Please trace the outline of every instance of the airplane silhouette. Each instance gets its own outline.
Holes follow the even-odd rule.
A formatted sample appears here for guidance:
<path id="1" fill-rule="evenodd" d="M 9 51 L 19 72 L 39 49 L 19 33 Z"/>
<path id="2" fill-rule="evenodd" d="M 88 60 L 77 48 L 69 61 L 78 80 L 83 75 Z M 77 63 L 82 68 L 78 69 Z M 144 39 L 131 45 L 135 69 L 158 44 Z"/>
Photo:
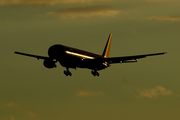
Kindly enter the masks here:
<path id="1" fill-rule="evenodd" d="M 85 51 L 70 47 L 59 44 L 56 44 L 52 46 L 48 49 L 48 53 L 49 57 L 42 56 L 29 54 L 15 51 L 15 54 L 18 54 L 36 58 L 39 60 L 39 59 L 43 59 L 44 61 L 43 63 L 46 68 L 55 68 L 56 66 L 56 62 L 58 62 L 64 67 L 66 67 L 66 70 L 64 70 L 64 74 L 67 76 L 71 76 L 72 74 L 69 70 L 69 68 L 75 68 L 73 69 L 80 68 L 87 68 L 92 70 L 91 73 L 95 76 L 99 76 L 99 75 L 98 71 L 109 67 L 112 65 L 110 64 L 119 63 L 126 63 L 137 62 L 137 59 L 144 58 L 148 56 L 162 55 L 166 53 L 166 52 L 150 54 L 138 55 L 131 56 L 117 57 L 109 57 L 110 47 L 112 38 L 112 34 L 110 34 L 107 42 L 102 55 L 98 55 L 90 52 Z"/>

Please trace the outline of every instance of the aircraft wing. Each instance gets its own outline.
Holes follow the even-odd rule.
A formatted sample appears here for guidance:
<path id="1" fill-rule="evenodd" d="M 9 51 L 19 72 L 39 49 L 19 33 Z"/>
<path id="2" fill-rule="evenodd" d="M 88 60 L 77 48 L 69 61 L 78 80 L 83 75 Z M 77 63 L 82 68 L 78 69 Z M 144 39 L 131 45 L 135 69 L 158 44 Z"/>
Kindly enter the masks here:
<path id="1" fill-rule="evenodd" d="M 166 53 L 167 52 L 163 52 L 161 53 L 148 54 L 140 55 L 129 56 L 119 57 L 115 57 L 105 58 L 91 59 L 87 59 L 85 60 L 90 61 L 94 62 L 92 61 L 97 62 L 109 62 L 110 64 L 115 63 L 124 63 L 137 62 L 137 59 L 144 58 L 148 57 L 146 56 L 151 56 L 162 55 Z"/>
<path id="2" fill-rule="evenodd" d="M 41 59 L 46 59 L 50 57 L 47 57 L 35 55 L 24 53 L 14 51 L 16 52 L 13 53 L 17 54 L 31 57 L 37 58 L 38 60 Z"/>

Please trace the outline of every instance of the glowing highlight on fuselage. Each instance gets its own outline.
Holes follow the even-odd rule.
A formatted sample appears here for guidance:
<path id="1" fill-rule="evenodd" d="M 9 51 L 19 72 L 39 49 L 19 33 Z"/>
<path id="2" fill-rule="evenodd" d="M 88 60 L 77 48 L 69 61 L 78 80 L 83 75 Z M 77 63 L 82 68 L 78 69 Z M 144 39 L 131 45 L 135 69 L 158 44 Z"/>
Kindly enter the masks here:
<path id="1" fill-rule="evenodd" d="M 68 51 L 65 51 L 66 53 L 72 55 L 84 58 L 90 59 L 94 59 L 94 57 L 89 56 L 81 54 Z"/>

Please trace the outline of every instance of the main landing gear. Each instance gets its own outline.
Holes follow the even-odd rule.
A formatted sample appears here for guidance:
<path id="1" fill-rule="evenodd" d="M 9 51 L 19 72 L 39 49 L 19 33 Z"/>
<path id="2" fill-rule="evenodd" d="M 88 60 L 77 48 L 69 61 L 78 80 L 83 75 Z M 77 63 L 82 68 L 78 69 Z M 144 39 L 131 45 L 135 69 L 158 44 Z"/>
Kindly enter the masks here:
<path id="1" fill-rule="evenodd" d="M 72 76 L 72 74 L 69 70 L 69 68 L 65 68 L 68 70 L 64 70 L 64 74 L 67 76 Z M 94 76 L 99 76 L 99 72 L 98 74 L 97 70 L 93 70 L 92 72 L 91 70 L 91 74 Z"/>
<path id="2" fill-rule="evenodd" d="M 91 74 L 95 76 L 99 76 L 99 73 L 95 70 L 90 72 L 92 73 Z"/>
<path id="3" fill-rule="evenodd" d="M 64 70 L 64 74 L 67 76 L 71 76 L 73 74 L 69 71 L 68 67 L 67 70 Z"/>

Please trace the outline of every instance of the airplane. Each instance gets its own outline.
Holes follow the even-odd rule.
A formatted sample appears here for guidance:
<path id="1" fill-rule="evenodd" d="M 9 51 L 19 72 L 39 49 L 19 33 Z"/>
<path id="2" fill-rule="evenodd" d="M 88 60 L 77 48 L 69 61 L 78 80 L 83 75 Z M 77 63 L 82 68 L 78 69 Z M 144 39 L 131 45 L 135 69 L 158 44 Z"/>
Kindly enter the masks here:
<path id="1" fill-rule="evenodd" d="M 106 45 L 102 54 L 102 55 L 95 54 L 93 53 L 78 49 L 66 46 L 59 44 L 52 45 L 48 50 L 48 53 L 49 57 L 42 56 L 29 54 L 20 52 L 13 52 L 16 54 L 32 57 L 39 59 L 43 59 L 44 60 L 43 65 L 47 68 L 51 69 L 52 68 L 56 68 L 56 63 L 58 62 L 62 65 L 60 66 L 66 67 L 66 70 L 64 70 L 64 74 L 67 76 L 71 76 L 72 74 L 69 70 L 69 68 L 74 68 L 72 69 L 81 68 L 85 68 L 93 70 L 91 72 L 91 74 L 94 76 L 99 76 L 99 71 L 103 69 L 105 69 L 109 67 L 113 64 L 118 63 L 126 63 L 137 62 L 137 59 L 146 58 L 144 57 L 151 56 L 162 55 L 166 53 L 166 52 L 157 53 L 151 54 L 147 54 L 130 56 L 116 57 L 109 57 L 111 42 L 112 38 L 112 34 L 110 34 L 107 41 Z"/>

